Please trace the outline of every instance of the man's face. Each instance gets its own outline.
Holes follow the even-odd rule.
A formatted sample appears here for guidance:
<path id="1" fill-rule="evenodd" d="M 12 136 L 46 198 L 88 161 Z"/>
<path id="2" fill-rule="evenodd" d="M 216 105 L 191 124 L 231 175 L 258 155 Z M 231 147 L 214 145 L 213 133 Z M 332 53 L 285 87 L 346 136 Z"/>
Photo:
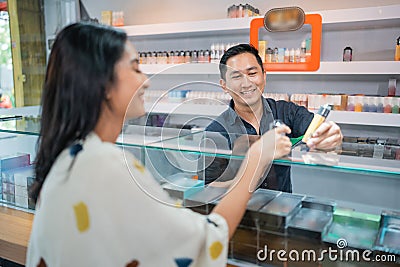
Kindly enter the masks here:
<path id="1" fill-rule="evenodd" d="M 265 84 L 265 73 L 263 73 L 261 67 L 258 63 L 254 55 L 250 53 L 243 53 L 229 58 L 227 62 L 226 81 L 221 79 L 220 83 L 224 91 L 230 94 L 233 99 L 236 106 L 247 106 L 251 107 L 258 103 L 261 99 L 260 97 L 264 90 Z"/>

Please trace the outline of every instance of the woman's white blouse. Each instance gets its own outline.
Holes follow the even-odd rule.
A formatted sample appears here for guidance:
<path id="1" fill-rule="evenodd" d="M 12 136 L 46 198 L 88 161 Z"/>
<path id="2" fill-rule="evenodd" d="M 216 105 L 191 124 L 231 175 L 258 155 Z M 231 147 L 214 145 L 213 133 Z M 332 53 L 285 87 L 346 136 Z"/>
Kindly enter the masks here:
<path id="1" fill-rule="evenodd" d="M 228 239 L 228 227 L 224 218 L 216 214 L 204 216 L 187 209 L 165 204 L 173 202 L 142 164 L 130 154 L 110 143 L 102 142 L 96 134 L 91 133 L 83 144 L 83 149 L 79 152 L 74 161 L 67 148 L 60 154 L 47 177 L 42 189 L 39 202 L 36 207 L 36 211 L 28 249 L 26 266 L 37 266 L 41 260 L 48 266 L 111 266 L 115 267 L 174 266 L 182 267 L 191 266 L 226 266 Z"/>

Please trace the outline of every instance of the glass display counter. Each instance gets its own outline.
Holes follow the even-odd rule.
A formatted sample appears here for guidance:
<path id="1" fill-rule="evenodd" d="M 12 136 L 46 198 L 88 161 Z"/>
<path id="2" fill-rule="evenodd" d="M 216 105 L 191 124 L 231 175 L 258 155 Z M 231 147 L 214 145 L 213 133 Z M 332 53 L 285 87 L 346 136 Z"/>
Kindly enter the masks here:
<path id="1" fill-rule="evenodd" d="M 265 189 L 258 189 L 249 203 L 244 217 L 235 235 L 230 243 L 229 257 L 234 261 L 240 260 L 260 265 L 283 264 L 280 259 L 266 257 L 265 246 L 276 251 L 293 249 L 301 252 L 308 248 L 316 252 L 333 247 L 337 249 L 354 249 L 358 251 L 370 250 L 374 257 L 394 255 L 394 261 L 399 263 L 400 243 L 399 209 L 390 210 L 379 207 L 380 214 L 361 213 L 349 203 L 347 207 L 333 199 L 327 199 L 322 196 L 310 196 L 302 194 L 294 194 Z M 233 179 L 250 145 L 259 138 L 258 136 L 238 135 L 229 135 L 209 132 L 133 125 L 125 125 L 116 143 L 124 150 L 134 154 L 146 167 L 165 190 L 183 205 L 203 214 L 208 214 L 219 200 L 233 185 Z M 28 188 L 33 178 L 33 169 L 40 119 L 31 117 L 19 117 L 0 120 L 1 172 L 2 176 L 1 199 L 3 204 L 32 211 L 33 207 L 27 195 Z M 340 154 L 340 149 L 328 152 L 316 151 L 308 151 L 304 144 L 293 148 L 289 156 L 274 161 L 275 165 L 294 166 L 321 171 L 326 170 L 333 171 L 337 176 L 356 175 L 366 175 L 393 180 L 400 187 L 400 161 L 394 160 L 358 157 Z M 324 259 L 317 260 L 308 266 L 324 263 Z M 346 246 L 339 247 L 342 239 Z M 393 205 L 399 206 L 400 202 Z"/>
<path id="2" fill-rule="evenodd" d="M 165 128 L 133 125 L 125 125 L 124 129 L 117 141 L 117 145 L 125 147 L 139 147 L 148 150 L 160 150 L 173 152 L 186 153 L 201 156 L 210 156 L 222 158 L 237 159 L 244 159 L 245 154 L 250 145 L 259 138 L 258 136 L 238 135 L 229 135 L 211 132 L 199 131 L 193 131 L 186 129 Z M 400 179 L 400 160 L 390 160 L 374 158 L 343 155 L 340 154 L 340 150 L 331 152 L 313 151 L 309 151 L 305 145 L 301 145 L 294 148 L 289 156 L 280 159 L 274 160 L 275 164 L 291 166 L 296 165 L 319 168 L 332 168 L 337 172 L 367 173 L 375 175 L 389 176 Z M 11 117 L 0 118 L 0 133 L 2 133 L 2 138 L 12 138 L 7 134 L 39 136 L 40 118 L 32 117 Z"/>

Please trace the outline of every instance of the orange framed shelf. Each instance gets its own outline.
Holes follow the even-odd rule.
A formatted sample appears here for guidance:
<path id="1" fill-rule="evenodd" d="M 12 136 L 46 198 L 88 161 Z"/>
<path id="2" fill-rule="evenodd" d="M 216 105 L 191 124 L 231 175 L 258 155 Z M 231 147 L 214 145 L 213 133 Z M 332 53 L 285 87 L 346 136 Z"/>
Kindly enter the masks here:
<path id="1" fill-rule="evenodd" d="M 321 35 L 322 37 L 322 19 L 321 15 L 317 14 L 306 14 L 304 24 L 309 24 L 311 27 L 311 56 L 308 62 L 302 63 L 264 63 L 264 67 L 265 71 L 316 71 L 319 69 L 320 63 Z M 250 42 L 254 47 L 258 49 L 259 28 L 264 26 L 264 18 L 256 18 L 251 21 L 250 26 Z"/>

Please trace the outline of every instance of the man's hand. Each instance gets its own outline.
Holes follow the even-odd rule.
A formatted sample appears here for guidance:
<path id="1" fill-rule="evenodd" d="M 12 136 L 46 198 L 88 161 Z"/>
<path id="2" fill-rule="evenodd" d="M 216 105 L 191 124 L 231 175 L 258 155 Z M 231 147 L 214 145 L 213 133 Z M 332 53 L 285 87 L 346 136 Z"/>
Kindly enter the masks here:
<path id="1" fill-rule="evenodd" d="M 318 128 L 307 142 L 307 146 L 311 149 L 316 149 L 327 150 L 334 149 L 342 144 L 343 135 L 342 134 L 340 128 L 335 122 L 329 121 L 330 122 L 325 122 L 318 127 Z"/>

